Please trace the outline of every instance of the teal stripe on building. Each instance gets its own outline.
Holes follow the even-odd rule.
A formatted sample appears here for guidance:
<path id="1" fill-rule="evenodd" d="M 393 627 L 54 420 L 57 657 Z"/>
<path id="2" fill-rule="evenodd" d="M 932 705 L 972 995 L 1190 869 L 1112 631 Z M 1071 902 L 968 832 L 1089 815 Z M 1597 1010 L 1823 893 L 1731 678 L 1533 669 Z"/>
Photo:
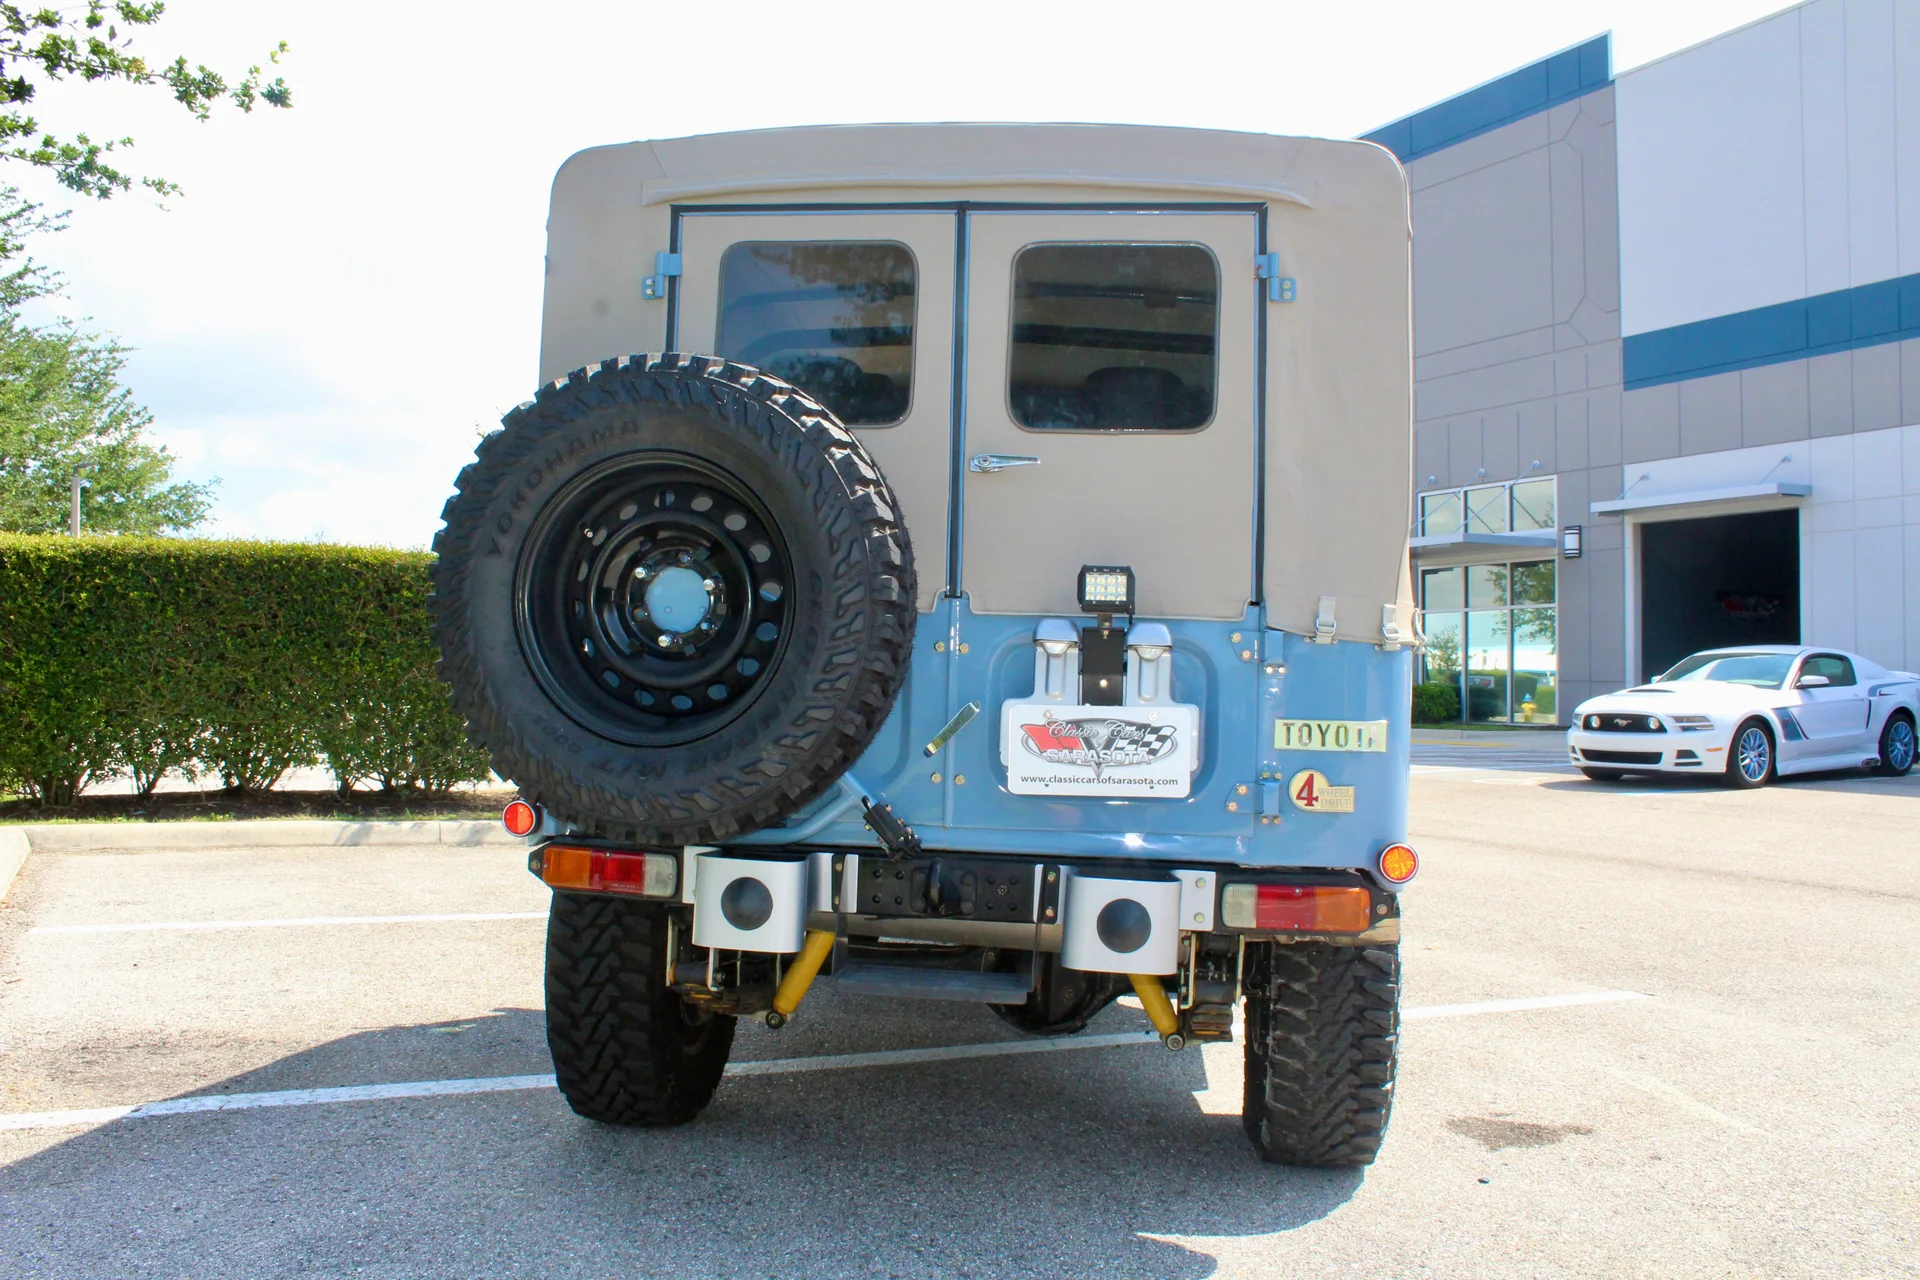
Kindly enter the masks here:
<path id="1" fill-rule="evenodd" d="M 1610 35 L 1604 35 L 1553 55 L 1364 135 L 1364 139 L 1386 147 L 1405 163 L 1589 94 L 1611 83 Z"/>
<path id="2" fill-rule="evenodd" d="M 1920 337 L 1920 275 L 1911 275 L 1625 337 L 1622 353 L 1624 384 L 1630 390 Z"/>

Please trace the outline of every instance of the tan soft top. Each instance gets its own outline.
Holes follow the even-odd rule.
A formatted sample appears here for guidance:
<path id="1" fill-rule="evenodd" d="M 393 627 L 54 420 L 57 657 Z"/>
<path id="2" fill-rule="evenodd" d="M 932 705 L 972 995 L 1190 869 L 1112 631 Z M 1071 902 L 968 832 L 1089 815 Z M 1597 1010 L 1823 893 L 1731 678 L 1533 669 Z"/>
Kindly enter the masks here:
<path id="1" fill-rule="evenodd" d="M 1411 483 L 1410 234 L 1405 176 L 1391 152 L 1367 143 L 1195 129 L 1069 124 L 926 124 L 826 126 L 710 135 L 591 148 L 568 159 L 556 177 L 552 194 L 541 361 L 543 380 L 607 357 L 664 346 L 666 309 L 642 299 L 637 283 L 669 246 L 673 206 L 912 203 L 950 201 L 1041 203 L 1263 203 L 1267 211 L 1267 246 L 1300 286 L 1297 302 L 1267 304 L 1264 592 L 1271 624 L 1308 635 L 1330 611 L 1341 638 L 1380 641 L 1384 606 L 1398 611 L 1386 620 L 1409 631 L 1412 616 L 1407 554 Z M 1169 480 L 1169 498 L 1203 516 L 1207 494 L 1203 477 Z"/>

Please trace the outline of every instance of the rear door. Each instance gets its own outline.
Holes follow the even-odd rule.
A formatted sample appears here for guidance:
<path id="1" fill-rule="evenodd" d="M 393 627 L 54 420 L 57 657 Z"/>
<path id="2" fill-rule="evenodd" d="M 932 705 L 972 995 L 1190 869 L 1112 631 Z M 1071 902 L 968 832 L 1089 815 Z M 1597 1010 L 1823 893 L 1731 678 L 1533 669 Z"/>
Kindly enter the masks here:
<path id="1" fill-rule="evenodd" d="M 1076 615 L 1076 576 L 1082 564 L 1127 565 L 1135 570 L 1140 614 L 1151 617 L 1239 620 L 1252 597 L 1257 451 L 1257 219 L 1251 212 L 990 212 L 969 213 L 964 438 L 962 582 L 975 613 Z"/>
<path id="2" fill-rule="evenodd" d="M 684 351 L 716 354 L 767 370 L 811 393 L 859 433 L 897 495 L 914 548 L 920 612 L 931 610 L 947 583 L 957 218 L 953 212 L 786 212 L 705 214 L 688 210 L 681 222 L 682 263 L 675 344 Z"/>

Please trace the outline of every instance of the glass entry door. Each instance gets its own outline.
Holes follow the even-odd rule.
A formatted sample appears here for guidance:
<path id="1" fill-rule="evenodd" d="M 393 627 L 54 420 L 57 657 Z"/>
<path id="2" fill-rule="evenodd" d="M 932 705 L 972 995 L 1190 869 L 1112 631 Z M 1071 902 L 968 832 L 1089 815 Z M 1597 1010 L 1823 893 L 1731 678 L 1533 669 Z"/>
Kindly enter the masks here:
<path id="1" fill-rule="evenodd" d="M 951 467 L 953 336 L 957 214 L 934 212 L 689 214 L 683 217 L 677 344 L 684 351 L 716 354 L 761 368 L 808 391 L 859 433 L 896 493 L 914 549 L 920 611 L 931 610 L 946 585 Z"/>
<path id="2" fill-rule="evenodd" d="M 976 612 L 1075 615 L 1077 572 L 1083 564 L 1128 565 L 1135 569 L 1140 613 L 1148 617 L 1240 619 L 1252 593 L 1256 489 L 1257 225 L 1250 213 L 1113 213 L 979 212 L 969 215 L 964 443 L 962 582 Z"/>

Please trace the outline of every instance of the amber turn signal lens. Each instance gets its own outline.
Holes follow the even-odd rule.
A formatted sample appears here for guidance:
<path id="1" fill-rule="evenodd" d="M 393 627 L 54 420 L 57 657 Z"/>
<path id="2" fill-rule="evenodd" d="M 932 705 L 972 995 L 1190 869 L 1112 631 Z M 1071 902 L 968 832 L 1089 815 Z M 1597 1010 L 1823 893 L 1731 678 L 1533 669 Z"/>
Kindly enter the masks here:
<path id="1" fill-rule="evenodd" d="M 1382 877 L 1392 884 L 1403 884 L 1411 880 L 1418 871 L 1418 858 L 1414 850 L 1404 844 L 1394 844 L 1383 850 L 1379 856 L 1378 865 Z"/>
<path id="2" fill-rule="evenodd" d="M 539 824 L 539 814 L 535 807 L 523 800 L 515 800 L 507 805 L 503 812 L 502 818 L 504 826 L 509 833 L 517 837 L 529 836 Z"/>
<path id="3" fill-rule="evenodd" d="M 592 851 L 585 848 L 549 844 L 543 851 L 542 879 L 551 887 L 584 890 L 592 888 Z"/>

